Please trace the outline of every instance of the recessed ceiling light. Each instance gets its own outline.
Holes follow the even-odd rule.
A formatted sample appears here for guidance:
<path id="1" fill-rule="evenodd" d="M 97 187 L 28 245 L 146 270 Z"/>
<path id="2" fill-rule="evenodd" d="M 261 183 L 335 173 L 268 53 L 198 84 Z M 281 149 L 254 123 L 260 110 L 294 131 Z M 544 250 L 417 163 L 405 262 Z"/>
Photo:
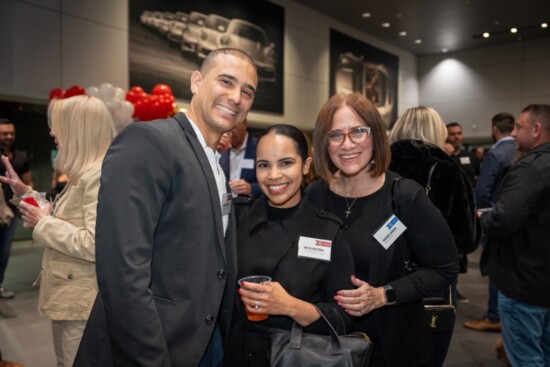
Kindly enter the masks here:
<path id="1" fill-rule="evenodd" d="M 542 23 L 541 26 L 543 28 L 547 28 L 548 26 L 548 24 L 546 23 Z"/>
<path id="2" fill-rule="evenodd" d="M 484 32 L 483 35 L 484 38 L 489 38 L 490 34 L 488 32 Z"/>
<path id="3" fill-rule="evenodd" d="M 407 35 L 407 32 L 405 31 L 401 31 L 400 33 L 399 31 L 399 36 L 402 36 L 403 37 Z"/>
<path id="4" fill-rule="evenodd" d="M 384 28 L 388 28 L 390 27 L 390 23 L 389 22 L 385 22 L 384 24 L 383 22 L 381 26 Z"/>
<path id="5" fill-rule="evenodd" d="M 518 29 L 514 27 L 510 29 L 510 32 L 515 34 L 516 32 L 517 34 Z"/>
<path id="6" fill-rule="evenodd" d="M 422 42 L 422 40 L 421 39 L 418 39 L 414 40 L 414 43 L 417 44 L 421 44 Z"/>
<path id="7" fill-rule="evenodd" d="M 367 12 L 363 13 L 362 12 L 362 17 L 365 18 L 370 18 L 371 16 L 371 14 Z"/>

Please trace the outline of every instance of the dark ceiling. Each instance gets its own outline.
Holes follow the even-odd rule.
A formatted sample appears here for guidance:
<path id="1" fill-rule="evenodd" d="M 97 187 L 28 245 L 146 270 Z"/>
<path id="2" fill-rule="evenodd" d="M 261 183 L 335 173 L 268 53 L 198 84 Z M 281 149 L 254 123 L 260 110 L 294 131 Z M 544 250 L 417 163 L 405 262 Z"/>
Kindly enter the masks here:
<path id="1" fill-rule="evenodd" d="M 550 0 L 362 0 L 294 0 L 297 2 L 388 43 L 417 55 L 430 54 L 455 51 L 545 37 L 550 38 Z M 519 30 L 514 34 L 509 31 L 513 26 Z M 483 38 L 483 32 L 489 32 L 491 37 Z M 382 23 L 390 23 L 389 27 L 383 28 Z M 362 13 L 370 13 L 370 17 L 363 17 Z M 549 24 L 547 28 L 540 27 L 545 22 Z M 399 32 L 406 32 L 406 36 L 400 36 Z M 422 43 L 415 43 L 419 38 Z"/>

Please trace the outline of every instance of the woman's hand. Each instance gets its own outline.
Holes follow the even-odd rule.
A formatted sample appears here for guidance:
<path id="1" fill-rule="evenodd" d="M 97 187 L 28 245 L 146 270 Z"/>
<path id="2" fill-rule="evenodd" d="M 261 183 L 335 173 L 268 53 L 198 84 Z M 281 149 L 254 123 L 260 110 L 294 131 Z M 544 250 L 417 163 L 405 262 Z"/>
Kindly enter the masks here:
<path id="1" fill-rule="evenodd" d="M 340 290 L 334 298 L 338 303 L 338 305 L 345 309 L 350 315 L 359 317 L 369 313 L 372 311 L 385 305 L 385 299 L 383 287 L 374 288 L 366 282 L 359 279 L 352 275 L 351 278 L 352 283 L 359 288 L 351 290 Z"/>
<path id="2" fill-rule="evenodd" d="M 21 196 L 26 193 L 30 188 L 22 182 L 11 164 L 8 157 L 2 155 L 1 158 L 3 164 L 6 169 L 5 177 L 0 175 L 0 182 L 4 183 L 9 184 L 15 196 Z"/>
<path id="3" fill-rule="evenodd" d="M 290 296 L 278 282 L 271 281 L 271 282 L 262 284 L 250 283 L 249 282 L 243 283 L 243 288 L 240 288 L 239 293 L 243 302 L 249 311 L 253 313 L 260 313 L 274 315 L 289 315 L 291 307 L 294 297 Z M 259 310 L 254 309 L 257 303 L 259 307 Z"/>
<path id="4" fill-rule="evenodd" d="M 42 207 L 37 207 L 22 201 L 19 205 L 19 209 L 22 215 L 22 219 L 24 220 L 24 227 L 29 228 L 34 228 L 39 221 L 45 216 L 51 215 L 51 207 L 49 203 L 47 203 Z"/>

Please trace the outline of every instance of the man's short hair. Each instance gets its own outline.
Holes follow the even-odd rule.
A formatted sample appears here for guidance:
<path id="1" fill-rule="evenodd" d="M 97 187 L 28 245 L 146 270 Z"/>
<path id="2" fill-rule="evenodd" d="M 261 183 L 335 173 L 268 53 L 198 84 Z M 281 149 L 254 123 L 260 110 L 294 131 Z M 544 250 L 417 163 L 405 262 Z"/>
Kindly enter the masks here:
<path id="1" fill-rule="evenodd" d="M 495 115 L 492 119 L 492 126 L 494 126 L 502 133 L 511 133 L 514 127 L 515 120 L 514 116 L 510 113 L 506 112 L 502 112 Z"/>
<path id="2" fill-rule="evenodd" d="M 447 126 L 445 127 L 449 128 L 454 127 L 458 127 L 462 128 L 462 126 L 457 122 L 451 122 L 445 125 Z"/>
<path id="3" fill-rule="evenodd" d="M 222 54 L 227 55 L 231 55 L 239 58 L 247 62 L 253 66 L 255 70 L 257 70 L 257 66 L 252 58 L 249 54 L 242 50 L 233 48 L 222 48 L 211 51 L 203 61 L 200 68 L 200 72 L 204 74 L 214 65 L 213 61 L 218 55 Z"/>
<path id="4" fill-rule="evenodd" d="M 0 125 L 14 124 L 13 123 L 13 121 L 7 118 L 0 118 Z"/>
<path id="5" fill-rule="evenodd" d="M 546 131 L 550 132 L 550 104 L 530 104 L 524 108 L 521 112 L 524 113 L 529 113 L 530 120 L 534 122 L 537 120 Z"/>

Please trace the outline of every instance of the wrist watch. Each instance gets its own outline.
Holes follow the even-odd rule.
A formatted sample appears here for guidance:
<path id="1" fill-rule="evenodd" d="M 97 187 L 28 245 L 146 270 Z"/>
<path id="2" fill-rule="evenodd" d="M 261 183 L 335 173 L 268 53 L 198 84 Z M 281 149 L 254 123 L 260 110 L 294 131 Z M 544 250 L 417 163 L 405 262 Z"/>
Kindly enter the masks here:
<path id="1" fill-rule="evenodd" d="M 385 297 L 386 305 L 392 305 L 396 303 L 397 297 L 395 290 L 389 285 L 386 285 L 382 288 L 384 288 L 384 293 Z"/>

